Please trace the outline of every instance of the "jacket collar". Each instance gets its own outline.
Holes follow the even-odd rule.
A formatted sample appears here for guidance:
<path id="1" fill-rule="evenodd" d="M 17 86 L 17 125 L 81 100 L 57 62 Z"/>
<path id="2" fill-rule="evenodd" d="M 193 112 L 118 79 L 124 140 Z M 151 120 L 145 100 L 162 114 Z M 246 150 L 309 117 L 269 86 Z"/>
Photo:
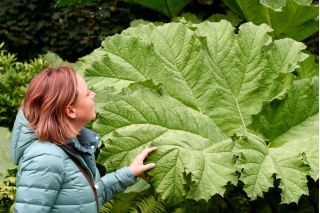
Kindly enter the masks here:
<path id="1" fill-rule="evenodd" d="M 98 134 L 91 130 L 86 128 L 82 128 L 78 136 L 74 138 L 70 139 L 68 144 L 62 145 L 60 146 L 67 148 L 67 150 L 71 152 L 71 153 L 78 152 L 93 154 L 96 150 L 99 142 L 100 136 L 99 138 Z"/>
<path id="2" fill-rule="evenodd" d="M 78 136 L 74 138 L 70 139 L 68 143 L 63 145 L 59 145 L 69 156 L 72 160 L 72 157 L 76 158 L 84 167 L 91 176 L 93 178 L 94 178 L 96 173 L 95 166 L 94 158 L 93 158 L 89 156 L 94 156 L 99 140 L 99 136 L 94 132 L 86 128 L 82 128 Z M 85 155 L 88 154 L 90 155 Z"/>

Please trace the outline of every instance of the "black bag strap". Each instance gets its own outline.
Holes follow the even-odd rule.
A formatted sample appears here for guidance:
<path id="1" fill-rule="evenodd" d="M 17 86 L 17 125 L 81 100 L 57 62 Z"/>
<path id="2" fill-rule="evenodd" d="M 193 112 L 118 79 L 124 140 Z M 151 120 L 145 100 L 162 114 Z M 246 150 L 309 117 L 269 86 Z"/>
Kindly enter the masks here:
<path id="1" fill-rule="evenodd" d="M 91 178 L 86 170 L 83 166 L 79 161 L 78 159 L 77 159 L 73 156 L 67 152 L 65 152 L 69 155 L 70 159 L 72 159 L 79 169 L 83 174 L 86 178 L 89 183 L 89 184 L 92 189 L 94 193 L 96 204 L 96 208 L 97 206 L 98 213 L 100 213 L 98 197 L 94 182 L 93 182 L 92 178 Z"/>

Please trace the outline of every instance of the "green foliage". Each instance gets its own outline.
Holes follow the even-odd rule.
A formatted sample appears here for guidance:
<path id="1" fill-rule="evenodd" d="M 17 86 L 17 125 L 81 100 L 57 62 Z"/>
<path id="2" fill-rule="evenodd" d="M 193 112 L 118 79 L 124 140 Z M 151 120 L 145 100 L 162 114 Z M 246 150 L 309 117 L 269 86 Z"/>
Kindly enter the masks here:
<path id="1" fill-rule="evenodd" d="M 192 1 L 190 0 L 159 0 L 155 1 L 145 0 L 125 0 L 132 3 L 134 3 L 139 4 L 161 13 L 169 17 L 175 17 L 179 15 L 185 6 L 189 4 Z"/>
<path id="2" fill-rule="evenodd" d="M 0 2 L 0 41 L 4 41 L 9 52 L 17 53 L 18 60 L 25 60 L 37 57 L 39 54 L 43 54 L 49 51 L 53 52 L 61 56 L 64 60 L 73 61 L 82 56 L 89 53 L 99 46 L 104 37 L 114 34 L 129 26 L 130 21 L 135 17 L 131 13 L 131 8 L 127 5 L 123 7 L 119 6 L 116 0 L 108 1 L 97 1 L 94 3 L 78 4 L 68 7 L 58 7 L 55 0 L 31 0 L 27 1 L 17 0 L 4 0 Z"/>
<path id="3" fill-rule="evenodd" d="M 101 134 L 105 147 L 101 150 L 98 161 L 110 171 L 128 164 L 138 152 L 149 146 L 157 146 L 158 150 L 150 155 L 147 162 L 156 162 L 157 166 L 149 172 L 156 195 L 170 206 L 178 206 L 188 200 L 199 203 L 223 196 L 227 193 L 226 185 L 231 184 L 236 185 L 239 181 L 244 183 L 243 189 L 250 200 L 255 200 L 267 193 L 270 188 L 279 187 L 281 194 L 280 203 L 297 203 L 301 196 L 308 193 L 307 176 L 317 179 L 318 167 L 317 157 L 318 153 L 318 102 L 317 77 L 297 80 L 296 69 L 309 56 L 302 52 L 304 45 L 291 39 L 273 40 L 269 33 L 273 31 L 265 24 L 258 26 L 248 23 L 241 25 L 237 34 L 229 22 L 222 21 L 217 23 L 205 22 L 198 24 L 184 23 L 173 23 L 158 25 L 148 23 L 129 28 L 118 35 L 107 38 L 93 57 L 87 56 L 81 62 L 85 64 L 84 73 L 91 87 L 100 95 L 97 120 L 92 127 Z M 279 179 L 280 185 L 274 185 Z"/>
<path id="4" fill-rule="evenodd" d="M 112 201 L 105 203 L 101 209 L 101 213 L 114 213 L 127 212 L 134 213 L 139 212 L 154 213 L 167 212 L 166 206 L 164 202 L 158 199 L 152 195 L 149 184 L 144 181 L 145 180 L 140 179 L 137 183 L 138 187 L 134 186 L 129 187 L 124 193 L 116 194 L 115 198 Z"/>
<path id="5" fill-rule="evenodd" d="M 143 212 L 150 213 L 157 213 L 166 212 L 166 208 L 164 203 L 160 201 L 156 200 L 156 199 L 154 196 L 150 195 L 140 200 L 136 205 L 137 205 L 137 209 L 134 209 L 130 212 L 135 213 Z"/>
<path id="6" fill-rule="evenodd" d="M 0 182 L 2 182 L 8 169 L 13 166 L 13 164 L 10 157 L 10 151 L 9 153 L 10 147 L 10 131 L 6 128 L 0 127 L 0 133 L 1 137 L 0 142 L 0 157 L 1 155 L 0 162 L 0 166 L 1 164 L 0 171 Z"/>
<path id="7" fill-rule="evenodd" d="M 130 206 L 134 205 L 135 199 L 137 195 L 136 193 L 119 193 L 121 194 L 116 194 L 116 196 L 110 201 L 104 204 L 101 208 L 101 213 L 110 213 L 123 212 L 127 212 L 130 207 Z"/>
<path id="8" fill-rule="evenodd" d="M 66 0 L 68 1 L 64 0 L 57 0 L 57 5 L 61 7 L 66 6 L 70 6 L 78 4 L 83 4 L 88 3 L 95 2 L 95 0 Z"/>
<path id="9" fill-rule="evenodd" d="M 230 10 L 227 10 L 226 14 L 214 14 L 207 19 L 206 19 L 207 21 L 216 22 L 223 20 L 226 20 L 232 23 L 233 26 L 239 26 L 242 21 L 243 23 L 243 19 L 236 14 Z"/>
<path id="10" fill-rule="evenodd" d="M 180 14 L 184 7 L 189 4 L 192 0 L 159 0 L 155 1 L 145 0 L 123 0 L 126 2 L 137 4 L 151 9 L 169 17 L 175 17 Z M 86 3 L 91 2 L 96 2 L 96 0 L 57 0 L 58 4 L 59 5 L 63 6 L 68 5 L 73 5 Z"/>
<path id="11" fill-rule="evenodd" d="M 301 63 L 299 68 L 297 70 L 296 74 L 300 79 L 303 78 L 308 78 L 316 76 L 319 76 L 319 64 L 316 63 L 316 59 L 315 55 L 310 55 L 306 60 Z"/>
<path id="12" fill-rule="evenodd" d="M 271 8 L 276 11 L 281 11 L 283 7 L 285 7 L 287 0 L 280 0 L 281 1 L 277 0 L 260 0 L 260 3 L 266 6 Z M 307 6 L 311 4 L 312 2 L 312 0 L 294 0 L 295 3 L 299 5 L 307 5 Z M 290 0 L 288 0 L 288 1 L 292 1 Z"/>
<path id="13" fill-rule="evenodd" d="M 230 9 L 237 13 L 237 15 L 243 17 L 248 21 L 258 24 L 266 23 L 274 30 L 273 34 L 275 38 L 281 38 L 288 37 L 300 41 L 305 39 L 317 33 L 318 31 L 318 22 L 319 10 L 318 5 L 312 4 L 312 0 L 223 0 L 223 4 L 218 4 L 213 1 L 198 1 L 197 4 L 193 1 L 187 0 L 180 1 L 176 0 L 172 1 L 172 0 L 151 1 L 147 0 L 126 0 L 129 2 L 137 4 L 151 9 L 172 18 L 179 16 L 182 13 L 191 10 L 201 16 L 203 16 L 199 19 L 204 19 L 203 14 L 209 13 L 203 8 L 210 6 L 211 10 L 209 16 L 212 15 L 212 16 L 211 21 L 221 20 L 223 18 L 234 23 L 239 23 L 238 19 L 230 10 Z M 204 7 L 200 7 L 200 11 L 189 9 L 193 7 L 199 7 L 199 5 L 204 5 Z M 74 0 L 64 0 L 63 3 L 74 4 Z M 225 7 L 226 4 L 229 8 L 229 9 Z"/>
<path id="14" fill-rule="evenodd" d="M 318 23 L 319 9 L 318 5 L 302 4 L 300 3 L 304 1 L 287 0 L 289 1 L 260 0 L 224 0 L 225 3 L 236 12 L 243 15 L 247 21 L 251 21 L 256 24 L 265 23 L 272 27 L 274 31 L 273 35 L 277 38 L 289 37 L 299 41 L 303 40 L 309 37 L 318 32 Z M 259 3 L 264 1 L 264 4 Z M 278 6 L 274 5 L 275 2 Z"/>
<path id="15" fill-rule="evenodd" d="M 35 74 L 48 65 L 48 64 L 43 57 L 39 57 L 28 62 L 18 62 L 15 54 L 8 53 L 7 51 L 3 49 L 3 42 L 0 46 L 0 91 L 1 89 L 0 98 L 0 126 L 4 126 L 10 129 L 14 126 L 13 125 L 17 111 L 25 94 L 26 87 L 29 82 Z"/>
<path id="16" fill-rule="evenodd" d="M 38 0 L 25 1 L 19 0 L 5 0 L 0 2 L 0 40 L 5 42 L 9 51 L 16 53 L 19 60 L 33 58 L 48 51 L 55 52 L 65 60 L 73 61 L 97 48 L 105 37 L 119 32 L 129 26 L 131 20 L 141 18 L 151 21 L 168 21 L 172 18 L 187 12 L 195 14 L 200 20 L 204 20 L 211 16 L 210 21 L 225 19 L 237 26 L 243 18 L 256 24 L 266 23 L 273 28 L 276 38 L 287 37 L 302 40 L 315 34 L 318 30 L 318 7 L 314 5 L 309 5 L 308 0 L 304 1 L 288 0 L 277 1 L 286 5 L 281 7 L 282 11 L 276 11 L 265 5 L 271 5 L 276 1 L 269 0 L 262 0 L 248 1 L 244 0 L 204 1 L 177 0 L 173 1 L 164 0 L 158 1 L 132 0 L 125 1 L 77 0 L 52 0 L 48 1 Z"/>
<path id="17" fill-rule="evenodd" d="M 15 182 L 16 180 L 15 175 L 16 177 L 17 168 L 7 169 L 7 174 L 5 177 L 4 181 L 1 183 L 0 184 L 0 212 L 3 213 L 7 213 L 11 210 L 10 209 L 14 202 L 16 190 Z"/>
<path id="18" fill-rule="evenodd" d="M 137 4 L 151 9 L 169 17 L 175 17 L 180 14 L 180 13 L 186 5 L 187 5 L 192 1 L 190 0 L 159 0 L 155 1 L 145 0 L 124 0 L 125 2 Z M 96 0 L 58 0 L 58 5 L 63 6 L 69 5 L 84 4 L 82 3 L 96 2 Z"/>
<path id="19" fill-rule="evenodd" d="M 283 204 L 279 204 L 281 199 L 280 195 L 280 191 L 276 183 L 276 188 L 267 190 L 269 191 L 264 194 L 264 200 L 260 197 L 253 201 L 250 201 L 243 190 L 243 184 L 240 183 L 236 186 L 229 184 L 226 187 L 226 191 L 223 197 L 219 195 L 215 195 L 207 202 L 201 201 L 197 202 L 190 200 L 184 200 L 179 206 L 169 206 L 155 196 L 152 189 L 134 192 L 133 191 L 117 194 L 113 200 L 105 204 L 104 205 L 101 210 L 102 213 L 144 212 L 149 212 L 148 209 L 153 209 L 153 212 L 158 212 L 189 213 L 191 208 L 193 213 L 236 213 L 259 212 L 267 212 L 265 213 L 278 212 L 290 213 L 297 212 L 318 212 L 317 201 L 318 203 L 318 181 L 316 182 L 309 179 L 308 184 L 309 192 L 309 196 L 302 196 L 299 201 L 299 205 L 293 204 L 287 205 Z M 141 188 L 141 181 L 138 181 L 138 184 Z M 143 202 L 143 208 L 141 205 Z"/>

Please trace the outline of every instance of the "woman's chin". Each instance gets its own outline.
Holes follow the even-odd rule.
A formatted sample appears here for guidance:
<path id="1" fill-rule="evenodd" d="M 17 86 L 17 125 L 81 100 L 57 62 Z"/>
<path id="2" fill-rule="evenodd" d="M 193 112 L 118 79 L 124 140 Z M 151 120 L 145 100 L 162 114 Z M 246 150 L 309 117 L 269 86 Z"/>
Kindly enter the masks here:
<path id="1" fill-rule="evenodd" d="M 94 110 L 93 115 L 93 116 L 92 120 L 96 119 L 96 112 Z"/>

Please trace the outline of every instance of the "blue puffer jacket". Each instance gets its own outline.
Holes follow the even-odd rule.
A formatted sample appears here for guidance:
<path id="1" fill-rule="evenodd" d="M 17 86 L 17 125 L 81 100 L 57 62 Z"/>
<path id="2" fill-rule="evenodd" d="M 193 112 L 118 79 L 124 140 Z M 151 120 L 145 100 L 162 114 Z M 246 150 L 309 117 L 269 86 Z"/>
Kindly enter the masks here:
<path id="1" fill-rule="evenodd" d="M 28 123 L 21 109 L 17 115 L 12 134 L 12 145 L 11 149 L 14 163 L 18 165 L 18 170 L 16 182 L 17 190 L 16 197 L 15 212 L 35 213 L 40 212 L 69 213 L 76 212 L 91 213 L 96 213 L 97 211 L 94 193 L 86 178 L 74 162 L 68 155 L 72 155 L 79 160 L 95 182 L 95 187 L 98 195 L 100 207 L 105 202 L 111 199 L 116 192 L 120 192 L 126 189 L 126 187 L 135 183 L 135 178 L 127 167 L 122 168 L 114 172 L 101 177 L 96 167 L 94 153 L 96 149 L 99 139 L 96 133 L 84 128 L 81 131 L 79 137 L 71 139 L 69 145 L 59 146 L 48 141 L 44 142 L 39 141 L 34 133 L 28 128 Z"/>

